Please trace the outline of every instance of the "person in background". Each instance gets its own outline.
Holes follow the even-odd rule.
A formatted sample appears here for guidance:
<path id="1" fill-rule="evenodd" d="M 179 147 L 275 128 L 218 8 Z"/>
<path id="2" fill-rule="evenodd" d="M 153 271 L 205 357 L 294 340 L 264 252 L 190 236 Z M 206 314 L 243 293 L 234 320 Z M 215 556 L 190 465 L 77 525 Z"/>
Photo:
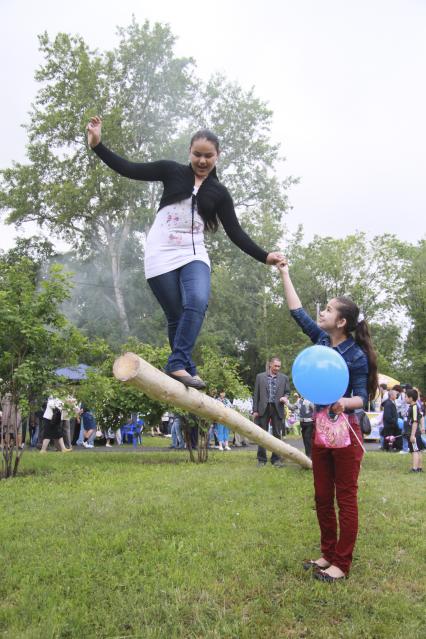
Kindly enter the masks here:
<path id="1" fill-rule="evenodd" d="M 304 443 L 305 453 L 311 459 L 312 444 L 312 440 L 314 424 L 314 404 L 307 399 L 302 399 L 300 404 L 299 411 L 299 417 L 300 421 L 302 438 Z"/>
<path id="2" fill-rule="evenodd" d="M 284 415 L 284 404 L 288 401 L 288 397 L 290 393 L 290 386 L 288 377 L 280 372 L 281 368 L 281 360 L 277 357 L 272 357 L 268 363 L 268 368 L 267 372 L 259 373 L 256 377 L 253 399 L 253 416 L 256 424 L 267 432 L 271 421 L 272 429 L 272 435 L 281 440 Z M 257 459 L 257 463 L 258 467 L 265 466 L 267 462 L 267 457 L 265 447 L 258 446 Z M 271 464 L 280 469 L 283 465 L 281 458 L 273 451 L 271 458 Z"/>
<path id="3" fill-rule="evenodd" d="M 253 411 L 252 397 L 244 399 L 234 398 L 232 404 L 232 408 L 243 414 L 248 420 Z M 233 442 L 236 447 L 244 447 L 249 446 L 250 442 L 247 437 L 237 432 L 234 432 L 234 440 Z"/>
<path id="4" fill-rule="evenodd" d="M 400 431 L 398 423 L 398 414 L 396 405 L 397 395 L 397 391 L 392 389 L 388 394 L 388 398 L 383 403 L 383 428 L 382 432 L 383 440 L 383 450 L 387 451 L 398 450 L 398 451 L 402 449 L 402 439 L 400 436 Z M 390 446 L 389 438 L 395 438 Z"/>
<path id="5" fill-rule="evenodd" d="M 412 455 L 412 465 L 411 472 L 415 473 L 419 473 L 423 472 L 422 465 L 422 458 L 421 454 L 425 447 L 421 435 L 421 415 L 417 404 L 418 394 L 415 389 L 408 389 L 406 392 L 406 399 L 408 406 L 408 410 L 406 420 L 405 435 L 408 440 L 409 450 Z"/>
<path id="6" fill-rule="evenodd" d="M 229 436 L 230 430 L 226 425 L 219 423 L 216 424 L 216 429 L 218 441 L 218 450 L 222 451 L 227 450 L 227 451 L 231 450 L 229 443 Z M 224 390 L 220 390 L 217 400 L 221 402 L 224 406 L 228 407 L 232 407 L 231 401 L 227 398 Z"/>
<path id="7" fill-rule="evenodd" d="M 31 412 L 29 416 L 28 428 L 29 430 L 30 446 L 31 448 L 35 447 L 37 439 L 38 433 L 38 421 L 35 412 Z"/>
<path id="8" fill-rule="evenodd" d="M 49 396 L 43 416 L 43 439 L 40 453 L 46 453 L 51 439 L 53 439 L 58 449 L 62 452 L 71 452 L 72 448 L 66 448 L 64 442 L 62 435 L 61 418 L 61 414 L 63 406 L 61 401 L 59 399 Z"/>
<path id="9" fill-rule="evenodd" d="M 61 424 L 64 443 L 67 448 L 71 448 L 74 433 L 71 430 L 71 419 L 74 427 L 75 421 L 75 416 L 79 410 L 77 407 L 77 400 L 73 397 L 69 395 L 65 400 L 63 404 L 62 412 L 61 417 Z"/>
<path id="10" fill-rule="evenodd" d="M 114 430 L 110 427 L 108 427 L 104 433 L 106 442 L 105 445 L 107 447 L 113 447 L 114 442 L 116 438 L 116 435 Z"/>
<path id="11" fill-rule="evenodd" d="M 94 446 L 94 441 L 96 437 L 96 421 L 93 414 L 87 406 L 83 404 L 81 410 L 81 421 L 83 428 L 83 437 L 84 435 L 83 443 L 83 447 L 92 449 Z"/>
<path id="12" fill-rule="evenodd" d="M 184 449 L 184 441 L 181 429 L 181 424 L 179 415 L 175 413 L 170 413 L 169 419 L 170 421 L 169 425 L 170 425 L 172 441 L 170 448 L 177 449 Z"/>
<path id="13" fill-rule="evenodd" d="M 397 410 L 398 416 L 405 420 L 408 412 L 408 404 L 406 400 L 406 387 L 402 387 L 401 385 L 396 385 L 391 389 L 397 391 L 397 397 L 395 401 L 396 406 Z"/>
<path id="14" fill-rule="evenodd" d="M 161 433 L 164 437 L 170 436 L 170 413 L 166 412 L 162 415 L 161 420 L 161 428 L 160 426 Z"/>
<path id="15" fill-rule="evenodd" d="M 380 383 L 379 386 L 379 390 L 378 405 L 379 403 L 378 410 L 380 411 L 382 408 L 383 404 L 388 398 L 388 391 L 387 384 L 385 383 Z"/>

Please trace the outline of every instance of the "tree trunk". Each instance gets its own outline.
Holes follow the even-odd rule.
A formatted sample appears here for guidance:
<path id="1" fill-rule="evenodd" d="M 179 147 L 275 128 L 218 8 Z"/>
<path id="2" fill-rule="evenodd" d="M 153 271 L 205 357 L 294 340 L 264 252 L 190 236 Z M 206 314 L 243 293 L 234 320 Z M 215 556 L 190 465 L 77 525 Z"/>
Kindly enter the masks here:
<path id="1" fill-rule="evenodd" d="M 116 235 L 111 232 L 111 229 L 107 229 L 107 238 L 111 261 L 111 269 L 114 292 L 118 314 L 123 333 L 127 337 L 130 333 L 130 328 L 126 311 L 124 297 L 121 290 L 120 273 L 121 256 L 124 243 L 128 236 L 129 224 L 127 220 L 123 228 L 120 233 L 119 240 L 116 239 Z"/>

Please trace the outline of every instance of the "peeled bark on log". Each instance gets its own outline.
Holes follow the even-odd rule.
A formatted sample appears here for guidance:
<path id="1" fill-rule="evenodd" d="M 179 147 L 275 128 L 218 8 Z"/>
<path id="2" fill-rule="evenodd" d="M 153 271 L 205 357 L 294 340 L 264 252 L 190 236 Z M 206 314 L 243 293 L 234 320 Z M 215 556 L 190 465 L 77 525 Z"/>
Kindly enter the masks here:
<path id="1" fill-rule="evenodd" d="M 289 459 L 308 469 L 312 467 L 311 461 L 307 456 L 297 449 L 274 437 L 234 410 L 226 407 L 215 399 L 192 388 L 186 387 L 181 383 L 173 379 L 135 354 L 128 351 L 116 360 L 113 367 L 114 376 L 120 381 L 133 385 L 153 399 L 179 407 L 209 420 L 225 424 L 245 437 L 282 457 Z"/>

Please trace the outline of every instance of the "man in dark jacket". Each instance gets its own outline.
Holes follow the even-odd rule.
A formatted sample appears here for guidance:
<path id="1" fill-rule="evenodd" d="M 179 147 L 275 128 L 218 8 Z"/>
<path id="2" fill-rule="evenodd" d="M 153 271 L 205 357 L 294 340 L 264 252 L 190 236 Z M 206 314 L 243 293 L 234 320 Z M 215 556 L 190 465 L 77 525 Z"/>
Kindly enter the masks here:
<path id="1" fill-rule="evenodd" d="M 402 438 L 400 437 L 401 433 L 398 424 L 398 414 L 395 402 L 398 394 L 396 390 L 389 391 L 388 399 L 385 400 L 382 405 L 383 409 L 383 429 L 382 434 L 384 439 L 383 450 L 389 450 L 393 449 L 397 450 L 401 450 L 402 446 Z M 390 436 L 397 437 L 391 446 L 386 438 Z"/>
<path id="2" fill-rule="evenodd" d="M 257 425 L 267 431 L 269 422 L 271 422 L 273 435 L 281 440 L 282 428 L 282 423 L 284 416 L 284 411 L 283 406 L 287 399 L 290 393 L 290 386 L 288 377 L 280 372 L 281 366 L 281 362 L 278 357 L 274 357 L 269 361 L 268 368 L 268 372 L 261 373 L 256 376 L 255 388 L 253 399 L 253 416 Z M 267 462 L 267 457 L 265 448 L 259 446 L 257 456 L 258 462 L 258 466 L 264 466 Z M 283 464 L 279 456 L 274 452 L 271 457 L 271 463 L 277 467 L 282 467 Z"/>

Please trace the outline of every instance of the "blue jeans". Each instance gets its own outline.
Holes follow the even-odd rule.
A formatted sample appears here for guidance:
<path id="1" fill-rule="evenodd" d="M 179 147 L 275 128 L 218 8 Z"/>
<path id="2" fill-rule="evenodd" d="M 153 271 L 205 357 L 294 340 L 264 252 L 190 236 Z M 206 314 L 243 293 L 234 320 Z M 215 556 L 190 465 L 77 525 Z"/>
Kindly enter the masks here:
<path id="1" fill-rule="evenodd" d="M 81 446 L 83 445 L 84 439 L 84 426 L 82 420 L 80 423 L 80 431 L 79 436 L 76 442 L 76 445 Z"/>
<path id="2" fill-rule="evenodd" d="M 173 448 L 184 448 L 184 443 L 183 436 L 181 430 L 180 418 L 175 417 L 172 423 L 171 429 L 172 443 Z"/>
<path id="3" fill-rule="evenodd" d="M 228 442 L 229 436 L 229 431 L 228 427 L 222 424 L 218 423 L 217 426 L 217 437 L 220 445 L 221 444 L 225 442 Z"/>
<path id="4" fill-rule="evenodd" d="M 210 291 L 210 269 L 203 261 L 193 261 L 180 268 L 146 280 L 164 311 L 168 325 L 168 336 L 170 347 L 172 351 L 165 368 L 166 372 L 171 372 L 184 369 L 191 375 L 196 375 L 196 367 L 192 359 L 192 351 L 201 328 L 207 308 Z"/>

